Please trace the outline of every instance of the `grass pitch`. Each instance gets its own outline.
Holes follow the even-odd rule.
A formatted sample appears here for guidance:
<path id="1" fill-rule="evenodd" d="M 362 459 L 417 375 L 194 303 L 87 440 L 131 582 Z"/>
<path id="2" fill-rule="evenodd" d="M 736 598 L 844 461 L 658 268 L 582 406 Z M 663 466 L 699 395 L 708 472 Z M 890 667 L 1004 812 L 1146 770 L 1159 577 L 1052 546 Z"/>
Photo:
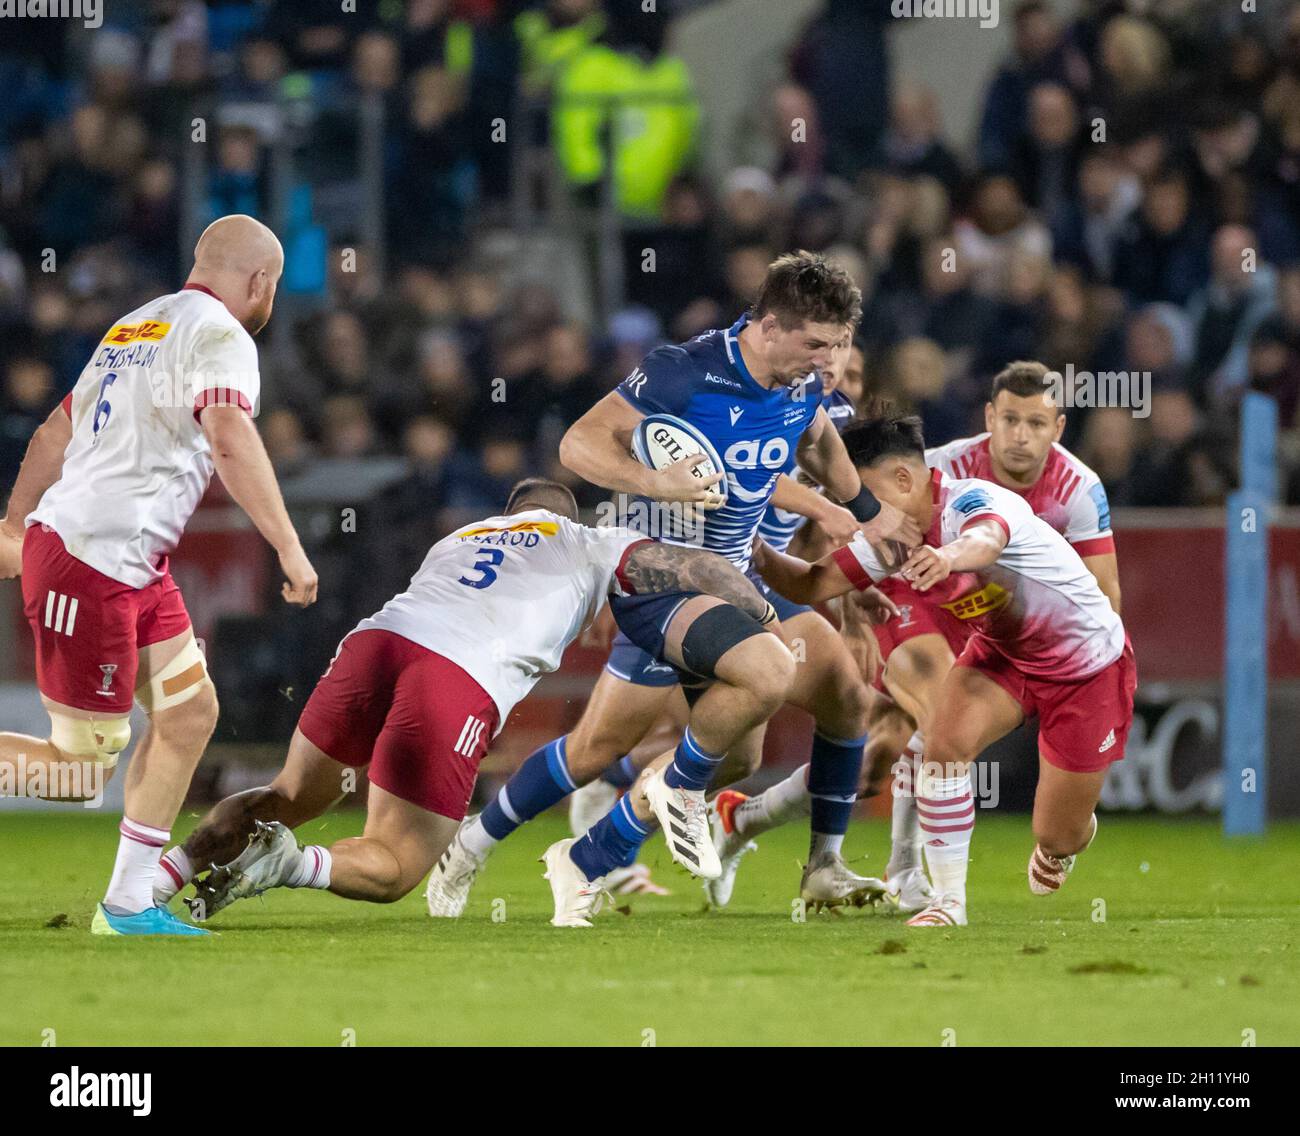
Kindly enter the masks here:
<path id="1" fill-rule="evenodd" d="M 673 869 L 658 838 L 646 856 L 674 895 L 628 900 L 629 914 L 604 913 L 591 931 L 550 928 L 550 896 L 535 857 L 564 831 L 558 814 L 546 817 L 512 838 L 491 861 L 459 922 L 430 920 L 419 892 L 390 907 L 350 903 L 328 894 L 284 891 L 230 908 L 211 923 L 222 935 L 204 940 L 98 939 L 87 930 L 117 845 L 116 817 L 68 814 L 0 817 L 0 1044 L 37 1046 L 51 1029 L 58 1045 L 389 1044 L 558 1044 L 1185 1045 L 1239 1046 L 1250 1029 L 1260 1046 L 1300 1044 L 1300 877 L 1300 824 L 1275 825 L 1266 841 L 1224 842 L 1216 822 L 1104 816 L 1099 837 L 1061 893 L 1044 899 L 1028 893 L 1024 866 L 1033 845 L 1027 817 L 980 816 L 973 848 L 970 928 L 908 930 L 898 918 L 867 911 L 792 918 L 805 835 L 801 825 L 766 835 L 743 866 L 731 909 L 705 914 L 697 883 Z M 887 851 L 887 825 L 857 824 L 845 847 L 860 871 L 879 874 Z M 298 830 L 302 840 L 321 843 L 360 832 L 361 815 L 343 812 Z"/>

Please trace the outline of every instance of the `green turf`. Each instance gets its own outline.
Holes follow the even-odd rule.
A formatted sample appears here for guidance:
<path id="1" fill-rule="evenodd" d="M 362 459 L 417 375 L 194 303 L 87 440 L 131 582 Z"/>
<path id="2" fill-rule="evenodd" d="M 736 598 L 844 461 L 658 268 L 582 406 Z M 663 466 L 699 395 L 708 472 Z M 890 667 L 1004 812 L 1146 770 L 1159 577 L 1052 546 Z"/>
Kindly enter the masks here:
<path id="1" fill-rule="evenodd" d="M 906 929 L 899 919 L 869 912 L 791 919 L 802 834 L 794 828 L 768 835 L 745 864 L 730 911 L 704 914 L 695 882 L 671 870 L 659 841 L 647 853 L 674 896 L 633 900 L 631 914 L 604 913 L 591 931 L 552 929 L 548 889 L 533 858 L 562 833 L 559 817 L 544 819 L 503 847 L 480 880 L 464 919 L 430 921 L 419 892 L 392 906 L 356 905 L 322 893 L 283 892 L 233 907 L 213 921 L 223 934 L 206 940 L 98 939 L 86 931 L 117 842 L 116 818 L 70 814 L 0 818 L 0 1044 L 34 1045 L 51 1029 L 58 1044 L 340 1044 L 350 1035 L 358 1045 L 467 1043 L 734 1044 L 994 1044 L 1240 1045 L 1246 1029 L 1264 1046 L 1300 1043 L 1298 928 L 1300 824 L 1277 825 L 1266 842 L 1223 842 L 1215 823 L 1109 817 L 1062 894 L 1044 899 L 1028 893 L 1023 865 L 1032 846 L 1026 817 L 980 817 L 972 867 L 972 927 L 957 931 Z M 849 837 L 849 854 L 873 853 L 859 868 L 879 872 L 887 841 L 886 825 L 859 825 Z M 358 831 L 360 816 L 342 814 L 299 830 L 308 841 L 331 840 Z M 1105 921 L 1093 920 L 1096 901 L 1105 902 Z"/>

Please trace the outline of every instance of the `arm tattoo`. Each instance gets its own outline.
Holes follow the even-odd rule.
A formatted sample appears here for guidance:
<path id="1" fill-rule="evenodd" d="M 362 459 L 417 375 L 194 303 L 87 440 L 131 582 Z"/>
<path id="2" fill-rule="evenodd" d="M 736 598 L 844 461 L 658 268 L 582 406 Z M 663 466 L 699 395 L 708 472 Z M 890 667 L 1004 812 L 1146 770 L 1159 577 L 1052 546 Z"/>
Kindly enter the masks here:
<path id="1" fill-rule="evenodd" d="M 628 558 L 622 572 L 637 594 L 647 594 L 679 591 L 700 593 L 718 597 L 757 619 L 761 619 L 767 611 L 767 604 L 751 581 L 720 555 L 699 549 L 653 542 L 637 546 Z"/>

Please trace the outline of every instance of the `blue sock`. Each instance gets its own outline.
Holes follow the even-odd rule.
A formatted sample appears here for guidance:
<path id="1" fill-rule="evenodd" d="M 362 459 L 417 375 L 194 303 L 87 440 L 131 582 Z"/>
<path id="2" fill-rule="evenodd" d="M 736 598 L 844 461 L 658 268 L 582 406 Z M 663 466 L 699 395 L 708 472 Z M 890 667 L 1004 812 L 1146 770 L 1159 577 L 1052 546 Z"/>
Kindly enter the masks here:
<path id="1" fill-rule="evenodd" d="M 594 880 L 621 866 L 627 866 L 633 862 L 641 845 L 648 836 L 653 822 L 640 822 L 633 812 L 629 798 L 625 794 L 607 815 L 590 828 L 584 836 L 573 844 L 570 850 L 570 858 L 589 880 Z"/>
<path id="2" fill-rule="evenodd" d="M 848 740 L 833 739 L 815 731 L 811 752 L 808 786 L 811 797 L 811 830 L 813 834 L 841 837 L 846 833 L 856 795 L 863 758 L 866 736 Z"/>
<path id="3" fill-rule="evenodd" d="M 688 726 L 676 750 L 673 761 L 665 771 L 665 783 L 671 788 L 680 788 L 702 791 L 707 787 L 715 770 L 725 756 L 706 753 L 698 744 Z M 859 762 L 862 753 L 859 749 Z"/>
<path id="4" fill-rule="evenodd" d="M 633 764 L 630 755 L 624 755 L 621 759 L 602 774 L 602 780 L 616 788 L 625 789 L 631 788 L 638 775 L 638 771 Z"/>
<path id="5" fill-rule="evenodd" d="M 502 840 L 523 823 L 530 820 L 575 791 L 577 787 L 570 776 L 565 755 L 566 737 L 561 737 L 548 743 L 530 755 L 482 813 L 480 819 L 484 829 L 495 840 Z"/>
<path id="6" fill-rule="evenodd" d="M 649 836 L 648 831 L 646 836 L 639 839 L 636 844 L 629 847 L 619 865 L 621 867 L 630 867 L 636 862 L 642 847 L 645 841 Z"/>

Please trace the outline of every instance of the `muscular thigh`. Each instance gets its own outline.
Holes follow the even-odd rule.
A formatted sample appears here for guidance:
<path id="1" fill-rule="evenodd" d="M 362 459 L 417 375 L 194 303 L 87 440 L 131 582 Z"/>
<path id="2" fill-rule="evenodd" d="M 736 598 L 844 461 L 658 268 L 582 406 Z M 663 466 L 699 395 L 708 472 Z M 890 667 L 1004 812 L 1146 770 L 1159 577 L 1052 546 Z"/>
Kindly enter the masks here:
<path id="1" fill-rule="evenodd" d="M 946 640 L 940 634 L 927 633 L 902 642 L 891 652 L 886 662 L 882 680 L 890 696 L 919 726 L 924 733 L 944 681 L 954 662 L 954 656 Z"/>
<path id="2" fill-rule="evenodd" d="M 985 748 L 1020 724 L 1023 719 L 1022 708 L 1000 684 L 971 668 L 955 665 L 948 673 L 939 689 L 926 743 L 926 760 L 944 763 L 974 761 Z"/>
<path id="3" fill-rule="evenodd" d="M 803 708 L 818 699 L 820 689 L 828 683 L 837 684 L 849 673 L 856 673 L 852 660 L 838 633 L 824 617 L 815 611 L 802 612 L 781 625 L 782 637 L 796 661 L 795 680 L 790 693 L 790 702 Z M 827 691 L 822 697 L 831 696 Z"/>
<path id="4" fill-rule="evenodd" d="M 664 639 L 664 657 L 675 666 L 689 670 L 684 652 L 685 639 L 691 628 L 701 616 L 712 609 L 722 606 L 724 601 L 713 596 L 697 595 L 685 601 L 673 615 L 665 630 Z"/>
<path id="5" fill-rule="evenodd" d="M 299 729 L 295 729 L 284 766 L 272 782 L 272 788 L 306 812 L 321 813 L 341 797 L 355 791 L 358 786 L 359 772 L 337 761 L 309 740 Z"/>

